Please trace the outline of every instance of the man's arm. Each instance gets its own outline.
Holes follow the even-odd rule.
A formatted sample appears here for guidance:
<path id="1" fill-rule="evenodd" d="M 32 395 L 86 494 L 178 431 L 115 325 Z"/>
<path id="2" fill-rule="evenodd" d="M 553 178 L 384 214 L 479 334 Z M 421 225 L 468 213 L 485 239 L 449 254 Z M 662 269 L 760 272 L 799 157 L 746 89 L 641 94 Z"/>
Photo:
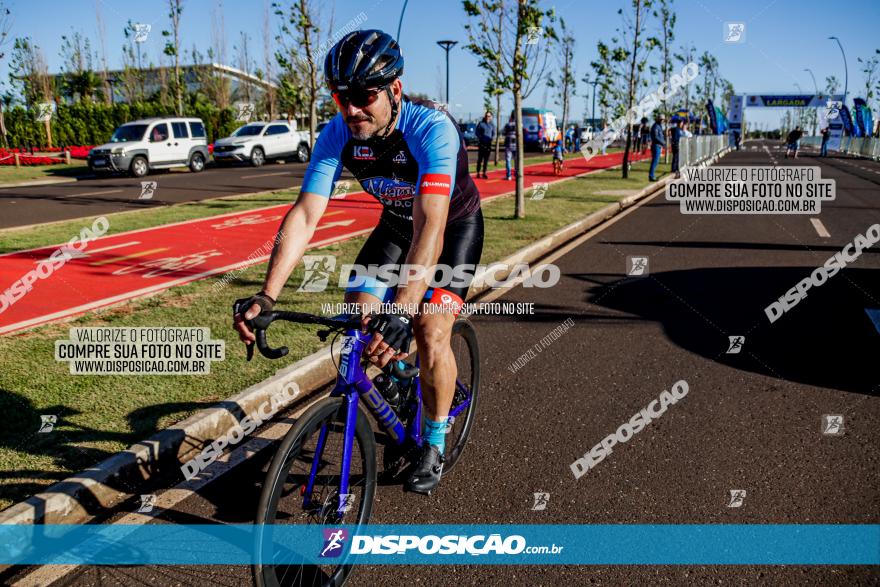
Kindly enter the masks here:
<path id="1" fill-rule="evenodd" d="M 395 303 L 410 307 L 417 308 L 429 286 L 434 272 L 430 270 L 437 262 L 443 247 L 443 237 L 446 225 L 450 200 L 448 196 L 435 194 L 425 194 L 414 198 L 413 215 L 413 240 L 407 255 L 405 264 L 425 269 L 424 275 L 418 279 L 412 279 L 398 288 L 395 298 Z"/>
<path id="2" fill-rule="evenodd" d="M 313 193 L 302 192 L 295 206 L 287 213 L 281 225 L 270 258 L 269 267 L 263 284 L 263 293 L 273 299 L 277 299 L 294 268 L 299 262 L 329 202 L 328 197 Z M 242 341 L 248 343 L 256 341 L 254 335 L 242 320 L 236 318 L 234 325 Z M 250 321 L 261 312 L 259 304 L 253 304 L 245 312 L 243 318 Z"/>

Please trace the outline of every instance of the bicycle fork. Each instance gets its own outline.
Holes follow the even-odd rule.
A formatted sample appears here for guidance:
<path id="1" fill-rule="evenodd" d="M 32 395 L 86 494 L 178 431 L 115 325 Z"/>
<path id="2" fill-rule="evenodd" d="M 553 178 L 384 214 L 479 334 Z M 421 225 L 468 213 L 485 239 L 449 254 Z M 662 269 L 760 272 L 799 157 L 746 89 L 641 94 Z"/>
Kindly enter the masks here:
<path id="1" fill-rule="evenodd" d="M 405 439 L 405 429 L 397 414 L 372 384 L 360 364 L 361 354 L 371 337 L 355 330 L 346 331 L 340 357 L 339 376 L 331 397 L 342 395 L 344 399 L 346 412 L 344 430 L 343 450 L 341 467 L 337 513 L 341 518 L 349 506 L 348 499 L 342 496 L 349 496 L 350 472 L 357 421 L 359 398 L 363 398 L 364 402 L 388 434 L 396 443 L 401 444 Z M 312 505 L 311 501 L 312 493 L 328 435 L 328 424 L 324 423 L 321 428 L 318 439 L 306 489 L 303 496 L 303 507 L 307 508 Z"/>

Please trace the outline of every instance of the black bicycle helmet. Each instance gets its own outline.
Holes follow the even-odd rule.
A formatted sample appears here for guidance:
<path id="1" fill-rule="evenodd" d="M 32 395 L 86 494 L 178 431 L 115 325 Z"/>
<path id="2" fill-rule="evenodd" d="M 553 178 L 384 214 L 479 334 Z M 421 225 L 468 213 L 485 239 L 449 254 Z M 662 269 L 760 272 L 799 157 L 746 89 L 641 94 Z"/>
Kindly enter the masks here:
<path id="1" fill-rule="evenodd" d="M 402 75 L 404 62 L 398 43 L 389 35 L 379 30 L 372 29 L 352 32 L 343 37 L 328 53 L 325 59 L 324 70 L 326 82 L 331 91 L 357 89 L 371 89 L 387 85 Z"/>

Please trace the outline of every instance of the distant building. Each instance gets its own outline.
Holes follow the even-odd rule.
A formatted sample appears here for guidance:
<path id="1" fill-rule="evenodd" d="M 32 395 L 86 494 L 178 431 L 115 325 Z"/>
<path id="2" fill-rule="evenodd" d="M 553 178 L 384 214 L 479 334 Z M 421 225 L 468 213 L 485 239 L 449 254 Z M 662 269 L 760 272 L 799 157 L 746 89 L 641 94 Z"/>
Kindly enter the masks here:
<path id="1" fill-rule="evenodd" d="M 258 103 L 269 89 L 278 89 L 278 85 L 233 67 L 216 63 L 202 64 L 180 65 L 184 82 L 189 91 L 197 91 L 200 87 L 200 77 L 204 78 L 207 74 L 227 79 L 230 83 L 230 103 L 243 102 Z M 146 97 L 154 94 L 174 76 L 174 66 L 162 66 L 142 69 L 145 76 L 143 92 Z M 107 72 L 112 91 L 112 102 L 123 103 L 128 101 L 122 87 L 122 81 L 126 73 L 124 70 L 112 70 Z M 64 73 L 54 74 L 57 89 L 63 86 Z M 73 96 L 63 96 L 63 100 L 68 103 L 73 102 Z M 99 88 L 95 94 L 99 94 L 103 91 Z M 102 72 L 96 72 L 99 76 Z"/>

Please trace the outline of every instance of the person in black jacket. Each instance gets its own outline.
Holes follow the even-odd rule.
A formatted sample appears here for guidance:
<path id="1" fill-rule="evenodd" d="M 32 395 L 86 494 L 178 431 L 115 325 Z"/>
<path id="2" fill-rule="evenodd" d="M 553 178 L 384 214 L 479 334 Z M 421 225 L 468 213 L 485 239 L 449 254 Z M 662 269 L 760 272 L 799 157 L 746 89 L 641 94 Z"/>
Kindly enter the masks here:
<path id="1" fill-rule="evenodd" d="M 492 113 L 487 111 L 483 118 L 477 126 L 475 133 L 478 140 L 478 150 L 476 174 L 477 179 L 481 177 L 480 171 L 482 167 L 482 178 L 488 179 L 487 172 L 488 159 L 492 144 L 496 134 L 495 126 L 492 123 Z"/>
<path id="2" fill-rule="evenodd" d="M 665 118 L 662 113 L 655 114 L 655 121 L 650 130 L 651 148 L 651 162 L 649 172 L 649 181 L 656 181 L 655 174 L 656 170 L 662 150 L 666 146 L 665 135 L 663 125 Z"/>

